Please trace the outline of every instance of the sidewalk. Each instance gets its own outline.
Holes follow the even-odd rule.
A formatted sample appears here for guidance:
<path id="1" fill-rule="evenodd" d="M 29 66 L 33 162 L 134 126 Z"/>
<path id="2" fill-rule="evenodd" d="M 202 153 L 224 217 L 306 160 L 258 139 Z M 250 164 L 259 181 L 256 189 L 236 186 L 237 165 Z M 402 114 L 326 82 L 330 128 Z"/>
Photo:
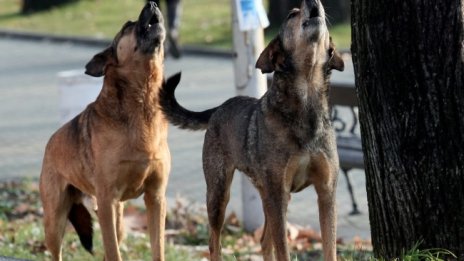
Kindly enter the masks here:
<path id="1" fill-rule="evenodd" d="M 0 49 L 5 51 L 0 53 L 0 111 L 0 179 L 24 177 L 38 178 L 45 144 L 52 133 L 60 126 L 58 105 L 59 97 L 57 73 L 65 70 L 83 69 L 92 56 L 101 50 L 102 47 L 77 45 L 70 43 L 53 43 L 49 41 L 29 41 L 0 38 Z M 235 95 L 232 58 L 195 55 L 185 55 L 181 60 L 167 59 L 165 66 L 166 76 L 182 70 L 182 80 L 176 94 L 181 104 L 192 110 L 201 110 L 215 106 Z M 172 169 L 167 194 L 172 204 L 174 198 L 179 195 L 195 202 L 204 203 L 206 189 L 201 166 L 201 152 L 204 132 L 192 132 L 170 127 L 169 141 L 172 157 Z M 344 177 L 340 174 L 337 194 L 338 206 L 338 236 L 348 241 L 357 235 L 364 239 L 370 237 L 364 172 L 356 170 L 351 172 L 359 207 L 363 215 L 350 217 L 351 204 Z M 292 196 L 288 211 L 289 221 L 319 230 L 316 195 L 312 187 Z M 234 179 L 228 210 L 241 215 L 240 186 L 240 178 L 238 174 Z M 334 73 L 333 77 L 335 81 L 353 80 L 352 66 L 348 64 L 345 74 Z"/>

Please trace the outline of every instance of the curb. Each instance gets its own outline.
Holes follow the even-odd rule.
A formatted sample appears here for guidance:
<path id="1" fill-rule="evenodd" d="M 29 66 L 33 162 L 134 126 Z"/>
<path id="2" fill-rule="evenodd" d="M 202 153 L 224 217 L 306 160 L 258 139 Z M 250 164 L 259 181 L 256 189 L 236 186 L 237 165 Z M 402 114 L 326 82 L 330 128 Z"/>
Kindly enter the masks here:
<path id="1" fill-rule="evenodd" d="M 108 39 L 87 37 L 65 36 L 60 35 L 46 34 L 31 32 L 26 32 L 18 31 L 7 29 L 0 29 L 0 37 L 33 41 L 48 41 L 58 43 L 71 43 L 79 45 L 89 46 L 96 47 L 100 47 L 104 48 L 110 44 L 112 40 Z M 233 51 L 229 50 L 224 50 L 208 47 L 188 45 L 184 45 L 181 49 L 183 54 L 186 55 L 204 56 L 220 58 L 232 58 L 235 56 Z"/>
<path id="2" fill-rule="evenodd" d="M 13 257 L 0 256 L 0 261 L 29 261 L 31 260 L 12 258 Z"/>

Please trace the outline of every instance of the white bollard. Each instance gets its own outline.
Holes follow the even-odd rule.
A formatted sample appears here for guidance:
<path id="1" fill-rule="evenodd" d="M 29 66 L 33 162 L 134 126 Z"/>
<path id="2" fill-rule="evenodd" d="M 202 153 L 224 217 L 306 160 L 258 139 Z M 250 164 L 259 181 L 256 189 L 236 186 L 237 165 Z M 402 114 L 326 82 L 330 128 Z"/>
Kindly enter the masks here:
<path id="1" fill-rule="evenodd" d="M 97 78 L 86 75 L 83 70 L 71 70 L 58 73 L 58 83 L 60 103 L 59 102 L 60 119 L 60 123 L 63 124 L 69 121 L 86 108 L 88 104 L 94 102 L 101 90 L 103 81 L 103 77 Z"/>
<path id="2" fill-rule="evenodd" d="M 234 67 L 236 91 L 238 95 L 249 96 L 259 98 L 266 92 L 267 86 L 266 75 L 260 74 L 262 73 L 255 69 L 255 64 L 260 54 L 264 48 L 264 34 L 263 29 L 266 25 L 253 29 L 249 29 L 245 31 L 241 31 L 239 27 L 238 8 L 238 1 L 247 2 L 242 0 L 232 0 L 232 16 L 233 38 L 233 45 L 235 54 Z M 245 231 L 253 231 L 264 224 L 264 216 L 261 199 L 259 193 L 251 183 L 247 176 L 241 173 L 242 196 L 243 216 L 243 223 Z M 255 2 L 247 4 L 263 4 L 258 0 L 249 0 Z"/>

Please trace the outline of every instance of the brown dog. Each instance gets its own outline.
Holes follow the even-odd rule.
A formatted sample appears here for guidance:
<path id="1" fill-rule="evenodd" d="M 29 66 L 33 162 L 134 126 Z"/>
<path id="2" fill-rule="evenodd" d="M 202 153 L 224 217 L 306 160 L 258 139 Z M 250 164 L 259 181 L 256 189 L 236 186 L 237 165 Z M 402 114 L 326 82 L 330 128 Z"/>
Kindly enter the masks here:
<path id="1" fill-rule="evenodd" d="M 326 26 L 324 10 L 319 0 L 304 0 L 300 9 L 293 9 L 282 26 L 279 34 L 265 49 L 255 65 L 265 73 L 275 72 L 273 84 L 261 99 L 246 97 L 237 97 L 230 99 L 220 106 L 203 112 L 193 112 L 185 109 L 178 104 L 174 96 L 174 90 L 180 79 L 180 74 L 169 79 L 160 91 L 160 103 L 169 121 L 182 128 L 191 129 L 207 129 L 203 149 L 203 165 L 207 186 L 207 207 L 211 232 L 211 236 L 209 244 L 212 260 L 221 260 L 220 234 L 223 226 L 225 209 L 229 199 L 230 187 L 235 168 L 241 170 L 248 176 L 259 191 L 262 199 L 265 216 L 265 226 L 261 244 L 265 260 L 274 260 L 274 249 L 278 261 L 289 260 L 289 255 L 286 239 L 286 212 L 290 193 L 299 191 L 313 183 L 317 192 L 325 260 L 336 260 L 336 214 L 335 193 L 338 171 L 338 159 L 334 134 L 329 118 L 328 95 L 328 80 L 332 69 L 343 70 L 344 65 L 343 61 L 334 49 Z"/>
<path id="2" fill-rule="evenodd" d="M 89 198 L 96 202 L 98 220 L 101 228 L 106 260 L 111 261 L 121 260 L 119 245 L 123 236 L 123 201 L 138 197 L 143 193 L 148 215 L 148 228 L 154 260 L 164 260 L 165 193 L 170 167 L 170 155 L 167 142 L 167 122 L 158 107 L 158 92 L 163 81 L 163 70 L 165 30 L 161 13 L 154 3 L 150 2 L 143 9 L 137 22 L 127 22 L 115 37 L 111 46 L 93 57 L 86 67 L 86 73 L 92 76 L 105 76 L 102 90 L 95 102 L 91 103 L 84 111 L 62 127 L 52 136 L 46 148 L 40 181 L 40 189 L 44 212 L 45 242 L 54 260 L 61 260 L 61 244 L 68 218 L 74 226 L 84 247 L 92 253 L 92 229 L 91 216 L 82 203 Z"/>

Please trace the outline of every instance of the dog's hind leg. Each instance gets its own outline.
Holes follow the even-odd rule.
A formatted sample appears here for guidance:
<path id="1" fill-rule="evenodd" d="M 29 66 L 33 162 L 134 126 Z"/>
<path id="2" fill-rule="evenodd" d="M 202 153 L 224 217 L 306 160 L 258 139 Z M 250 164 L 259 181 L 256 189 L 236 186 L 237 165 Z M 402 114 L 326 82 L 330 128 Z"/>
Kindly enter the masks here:
<path id="1" fill-rule="evenodd" d="M 105 260 L 108 261 L 112 260 L 116 261 L 120 261 L 122 260 L 119 252 L 119 248 L 117 239 L 116 222 L 116 209 L 119 203 L 114 200 L 110 192 L 97 191 L 98 218 L 101 229 L 105 253 Z"/>
<path id="2" fill-rule="evenodd" d="M 205 177 L 207 185 L 207 209 L 209 222 L 211 230 L 210 234 L 209 247 L 211 259 L 213 261 L 221 260 L 221 251 L 220 238 L 225 216 L 226 209 L 230 196 L 230 188 L 233 176 L 234 168 L 226 164 L 222 153 L 217 153 L 217 151 L 208 151 L 203 154 L 203 165 Z"/>
<path id="3" fill-rule="evenodd" d="M 50 252 L 54 261 L 62 261 L 62 254 L 61 247 L 67 223 L 68 215 L 72 205 L 71 193 L 69 189 L 69 186 L 64 179 L 58 174 L 44 168 L 40 178 L 40 193 L 43 206 L 43 215 L 45 238 L 45 244 Z"/>

